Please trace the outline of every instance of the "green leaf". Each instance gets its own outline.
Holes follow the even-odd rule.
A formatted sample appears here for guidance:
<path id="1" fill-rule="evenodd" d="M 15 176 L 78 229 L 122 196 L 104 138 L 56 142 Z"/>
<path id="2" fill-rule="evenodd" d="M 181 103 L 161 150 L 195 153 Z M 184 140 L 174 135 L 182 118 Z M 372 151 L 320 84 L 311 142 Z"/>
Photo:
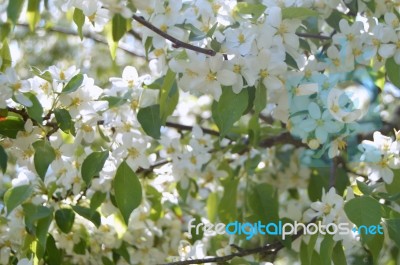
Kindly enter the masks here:
<path id="1" fill-rule="evenodd" d="M 267 89 L 263 83 L 264 82 L 259 82 L 259 83 L 255 91 L 254 106 L 255 111 L 256 113 L 260 113 L 266 106 L 267 102 Z"/>
<path id="2" fill-rule="evenodd" d="M 290 7 L 282 9 L 282 19 L 305 19 L 309 17 L 319 16 L 318 15 L 320 14 L 316 11 L 308 8 L 302 7 Z"/>
<path id="3" fill-rule="evenodd" d="M 78 243 L 74 245 L 73 249 L 74 253 L 81 255 L 84 255 L 86 253 L 87 243 L 84 239 L 80 238 L 80 241 Z"/>
<path id="4" fill-rule="evenodd" d="M 41 104 L 37 98 L 33 93 L 28 92 L 23 95 L 27 96 L 32 103 L 32 105 L 31 107 L 27 107 L 27 112 L 30 117 L 40 123 L 43 121 L 43 116 L 42 118 L 43 112 L 43 108 Z"/>
<path id="5" fill-rule="evenodd" d="M 74 124 L 72 120 L 72 118 L 69 112 L 65 109 L 55 109 L 54 112 L 58 127 L 64 132 L 67 133 L 73 132 L 74 130 Z"/>
<path id="6" fill-rule="evenodd" d="M 117 42 L 123 37 L 127 30 L 127 21 L 123 16 L 119 14 L 115 14 L 112 19 L 112 33 L 113 41 L 116 42 Z"/>
<path id="7" fill-rule="evenodd" d="M 50 233 L 47 238 L 46 249 L 46 251 L 44 259 L 47 265 L 61 265 L 62 259 L 63 256 L 61 251 L 57 248 L 56 243 L 54 239 Z"/>
<path id="8" fill-rule="evenodd" d="M 358 181 L 357 179 L 357 186 L 360 191 L 364 194 L 366 195 L 370 195 L 372 193 L 373 189 L 373 188 L 370 187 L 372 186 L 369 186 L 365 183 L 361 181 Z"/>
<path id="9" fill-rule="evenodd" d="M 6 22 L 4 23 L 0 23 L 0 41 L 3 42 L 8 36 L 11 31 L 11 24 L 10 22 Z"/>
<path id="10" fill-rule="evenodd" d="M 21 119 L 15 116 L 9 116 L 5 118 L 0 118 L 0 135 L 1 135 L 15 139 L 18 132 L 24 130 L 24 121 Z"/>
<path id="11" fill-rule="evenodd" d="M 113 181 L 113 185 L 115 194 L 115 198 L 117 206 L 121 213 L 124 219 L 126 224 L 128 224 L 130 215 L 134 209 L 140 205 L 142 198 L 142 190 L 140 182 L 136 175 L 124 160 L 118 168 L 115 177 Z"/>
<path id="12" fill-rule="evenodd" d="M 78 33 L 80 37 L 81 40 L 83 40 L 83 35 L 82 28 L 85 22 L 85 16 L 82 10 L 78 8 L 75 8 L 74 11 L 73 16 L 73 20 L 77 27 Z"/>
<path id="13" fill-rule="evenodd" d="M 153 105 L 143 108 L 140 109 L 137 115 L 137 118 L 143 129 L 146 133 L 148 135 L 156 139 L 160 139 L 160 131 L 162 123 L 160 116 L 160 105 L 156 104 L 158 105 Z"/>
<path id="14" fill-rule="evenodd" d="M 313 170 L 310 179 L 308 188 L 308 192 L 310 200 L 315 201 L 320 200 L 322 196 L 322 191 L 329 192 L 329 167 L 322 167 L 317 170 Z M 338 194 L 342 195 L 344 191 L 349 184 L 348 176 L 346 171 L 339 167 L 336 174 L 337 174 L 335 185 Z"/>
<path id="15" fill-rule="evenodd" d="M 70 93 L 75 91 L 82 85 L 84 77 L 83 78 L 83 74 L 78 74 L 71 78 L 71 79 L 64 88 L 63 87 L 62 93 Z"/>
<path id="16" fill-rule="evenodd" d="M 28 5 L 27 14 L 27 18 L 30 30 L 33 31 L 34 31 L 35 28 L 40 19 L 40 8 L 39 10 L 40 4 L 40 0 L 29 0 Z"/>
<path id="17" fill-rule="evenodd" d="M 99 172 L 103 169 L 105 163 L 108 157 L 109 153 L 108 151 L 104 151 L 100 152 L 94 152 L 87 156 L 83 162 L 81 170 L 82 177 L 85 182 L 87 186 L 89 186 L 91 181 L 94 176 L 98 176 Z"/>
<path id="18" fill-rule="evenodd" d="M 393 57 L 386 59 L 386 63 L 385 66 L 387 75 L 391 83 L 397 87 L 400 88 L 400 65 L 398 65 L 395 61 Z"/>
<path id="19" fill-rule="evenodd" d="M 3 146 L 0 145 L 0 167 L 4 175 L 5 171 L 6 173 L 7 168 L 8 156 L 3 147 Z"/>
<path id="20" fill-rule="evenodd" d="M 376 200 L 370 197 L 364 196 L 362 197 L 358 197 L 350 200 L 344 205 L 344 209 L 347 216 L 357 227 L 364 226 L 368 227 L 369 226 L 374 226 L 379 224 L 381 220 L 383 211 L 380 203 Z M 361 234 L 361 237 L 367 242 L 371 240 L 375 235 L 371 234 Z"/>
<path id="21" fill-rule="evenodd" d="M 370 10 L 374 13 L 376 9 L 376 2 L 373 0 L 362 0 Z"/>
<path id="22" fill-rule="evenodd" d="M 8 68 L 11 67 L 12 62 L 12 58 L 11 54 L 7 40 L 4 40 L 3 43 L 3 45 L 0 52 L 1 57 L 2 61 L 2 65 L 1 66 L 0 71 L 3 72 Z"/>
<path id="23" fill-rule="evenodd" d="M 101 225 L 101 218 L 100 214 L 96 211 L 89 208 L 84 207 L 80 206 L 72 206 L 73 210 L 81 216 L 92 222 L 97 228 Z"/>
<path id="24" fill-rule="evenodd" d="M 222 94 L 218 102 L 214 101 L 212 108 L 212 116 L 218 127 L 220 131 L 220 137 L 225 136 L 230 130 L 235 122 L 238 121 L 246 109 L 248 104 L 248 93 L 247 89 L 243 89 L 238 95 L 233 92 L 231 87 L 222 87 Z"/>
<path id="25" fill-rule="evenodd" d="M 400 249 L 400 219 L 386 219 L 385 222 L 386 225 L 388 230 L 389 237 L 394 241 L 398 248 L 399 247 Z"/>
<path id="26" fill-rule="evenodd" d="M 7 190 L 4 196 L 4 200 L 7 210 L 7 215 L 11 213 L 13 209 L 14 209 L 21 204 L 30 197 L 33 192 L 33 189 L 31 185 L 21 185 L 23 186 L 19 186 L 11 188 Z"/>
<path id="27" fill-rule="evenodd" d="M 339 242 L 338 241 L 333 249 L 332 256 L 332 260 L 334 264 L 335 265 L 347 265 L 347 263 L 343 248 L 343 247 L 340 241 Z"/>
<path id="28" fill-rule="evenodd" d="M 256 221 L 260 220 L 262 223 L 277 222 L 279 221 L 278 210 L 278 203 L 275 189 L 271 185 L 264 183 L 255 185 L 257 184 L 252 185 L 251 189 L 249 189 L 247 193 L 248 203 L 255 219 L 250 221 Z"/>
<path id="29" fill-rule="evenodd" d="M 331 260 L 327 257 L 331 257 L 334 246 L 335 241 L 333 240 L 333 236 L 331 235 L 325 235 L 320 247 L 320 256 L 325 258 L 320 261 L 323 261 L 319 264 L 324 265 L 331 265 Z"/>
<path id="30" fill-rule="evenodd" d="M 73 210 L 69 208 L 62 208 L 64 209 L 60 209 L 55 212 L 55 220 L 57 225 L 63 233 L 69 233 L 71 230 L 74 223 L 75 218 L 75 214 Z"/>
<path id="31" fill-rule="evenodd" d="M 266 6 L 261 4 L 252 4 L 244 2 L 238 2 L 236 6 L 236 11 L 241 14 L 248 14 L 252 15 L 253 19 L 253 21 L 257 20 L 264 12 L 266 8 Z"/>
<path id="32" fill-rule="evenodd" d="M 372 240 L 368 240 L 366 243 L 371 254 L 375 265 L 378 265 L 380 260 L 380 253 L 382 249 L 384 241 L 384 235 L 382 234 L 376 234 L 373 238 Z"/>
<path id="33" fill-rule="evenodd" d="M 93 195 L 91 199 L 90 200 L 90 207 L 92 210 L 96 210 L 104 201 L 106 199 L 106 195 L 108 194 L 98 191 L 96 191 Z"/>
<path id="34" fill-rule="evenodd" d="M 325 20 L 328 24 L 330 26 L 334 29 L 338 31 L 340 31 L 339 23 L 341 19 L 344 19 L 348 21 L 351 19 L 343 13 L 335 9 L 333 9 L 330 16 Z"/>
<path id="35" fill-rule="evenodd" d="M 297 63 L 293 57 L 288 53 L 286 53 L 286 56 L 285 61 L 287 64 L 288 65 L 294 69 L 297 70 L 299 70 Z"/>
<path id="36" fill-rule="evenodd" d="M 218 206 L 218 215 L 220 220 L 224 223 L 228 223 L 236 220 L 237 216 L 237 205 L 236 207 L 237 199 L 237 189 L 239 181 L 239 179 L 237 178 L 229 177 L 221 182 L 224 188 L 224 192 Z"/>
<path id="37" fill-rule="evenodd" d="M 54 150 L 48 141 L 42 140 L 38 140 L 32 144 L 33 148 L 35 149 L 34 160 L 35 169 L 42 180 L 43 180 L 45 176 L 49 166 L 54 160 L 55 158 L 55 152 Z"/>
<path id="38" fill-rule="evenodd" d="M 36 205 L 32 203 L 24 203 L 22 206 L 24 211 L 25 217 L 25 223 L 27 223 L 27 222 L 32 224 L 36 221 L 40 219 L 44 218 L 48 216 L 52 213 L 52 210 L 50 208 L 40 205 Z"/>
<path id="39" fill-rule="evenodd" d="M 178 102 L 179 96 L 179 91 L 176 83 L 175 74 L 173 71 L 169 70 L 168 71 L 164 78 L 159 95 L 160 114 L 160 118 L 163 125 L 166 121 L 169 115 L 170 116 L 173 112 Z"/>
<path id="40" fill-rule="evenodd" d="M 216 193 L 212 193 L 208 196 L 207 203 L 207 208 L 206 206 L 207 211 L 207 215 L 210 222 L 215 222 L 217 216 L 218 208 L 218 194 Z"/>
<path id="41" fill-rule="evenodd" d="M 376 200 L 370 197 L 363 196 L 361 197 L 353 198 L 345 204 L 344 209 L 348 217 L 354 224 L 358 226 L 363 225 L 379 225 L 382 215 L 382 211 L 380 203 Z M 368 211 L 364 210 L 368 208 Z"/>
<path id="42" fill-rule="evenodd" d="M 40 260 L 43 256 L 44 256 L 46 248 L 47 242 L 47 237 L 50 225 L 53 218 L 53 209 L 51 209 L 51 214 L 46 217 L 39 220 L 37 226 L 36 230 L 36 234 L 38 241 L 37 247 L 36 254 Z"/>
<path id="43" fill-rule="evenodd" d="M 31 69 L 32 73 L 41 78 L 49 82 L 50 83 L 52 83 L 53 79 L 49 71 L 42 72 L 41 70 L 36 67 L 32 66 L 31 65 Z"/>
<path id="44" fill-rule="evenodd" d="M 14 25 L 17 24 L 18 19 L 22 10 L 23 4 L 24 4 L 24 0 L 10 0 L 7 9 L 7 15 L 8 19 L 12 21 Z"/>

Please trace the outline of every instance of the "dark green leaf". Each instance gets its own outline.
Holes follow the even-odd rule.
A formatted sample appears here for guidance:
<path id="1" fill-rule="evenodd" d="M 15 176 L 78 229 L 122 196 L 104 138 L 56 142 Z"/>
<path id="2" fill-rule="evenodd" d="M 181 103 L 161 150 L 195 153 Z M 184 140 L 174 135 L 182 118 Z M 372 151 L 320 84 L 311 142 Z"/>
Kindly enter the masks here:
<path id="1" fill-rule="evenodd" d="M 55 158 L 55 152 L 53 148 L 48 141 L 44 140 L 38 140 L 32 144 L 33 148 L 35 149 L 34 160 L 35 169 L 42 180 L 43 180 L 45 176 L 49 166 L 54 160 Z"/>
<path id="2" fill-rule="evenodd" d="M 17 24 L 18 19 L 22 10 L 23 4 L 24 4 L 24 0 L 10 0 L 7 9 L 7 13 L 8 19 L 12 21 L 14 23 L 12 24 Z"/>
<path id="3" fill-rule="evenodd" d="M 80 206 L 72 206 L 73 210 L 81 216 L 92 222 L 96 227 L 99 227 L 101 224 L 101 218 L 100 214 L 96 211 L 89 208 L 84 207 Z"/>
<path id="4" fill-rule="evenodd" d="M 74 223 L 75 218 L 75 214 L 73 210 L 69 208 L 62 208 L 64 209 L 60 209 L 55 212 L 55 220 L 57 224 L 61 231 L 65 233 L 69 233 L 71 230 Z"/>
<path id="5" fill-rule="evenodd" d="M 75 244 L 73 248 L 74 253 L 78 254 L 83 255 L 86 253 L 87 243 L 84 239 L 81 238 L 79 242 L 77 243 L 79 244 Z"/>
<path id="6" fill-rule="evenodd" d="M 222 137 L 226 135 L 231 129 L 236 121 L 238 121 L 246 109 L 248 104 L 248 93 L 247 89 L 243 89 L 238 95 L 233 92 L 231 87 L 222 87 L 222 94 L 218 102 L 214 101 L 212 108 L 212 116 L 218 127 L 220 131 L 220 136 Z"/>
<path id="7" fill-rule="evenodd" d="M 55 109 L 54 112 L 58 127 L 63 131 L 63 132 L 68 133 L 74 130 L 74 124 L 71 117 L 70 113 L 65 109 Z"/>
<path id="8" fill-rule="evenodd" d="M 10 214 L 12 211 L 14 209 L 21 204 L 30 197 L 33 192 L 33 189 L 31 185 L 21 185 L 23 186 L 19 186 L 11 188 L 7 190 L 4 196 L 4 200 L 7 210 L 7 214 Z"/>
<path id="9" fill-rule="evenodd" d="M 105 151 L 101 152 L 94 152 L 90 154 L 90 155 L 86 157 L 82 165 L 81 171 L 82 177 L 88 187 L 90 185 L 91 181 L 94 176 L 98 176 L 99 172 L 103 169 L 105 163 L 108 157 L 109 153 L 108 151 Z"/>
<path id="10" fill-rule="evenodd" d="M 113 41 L 116 42 L 117 42 L 123 37 L 127 30 L 127 22 L 125 18 L 121 15 L 120 14 L 116 14 L 113 16 L 112 23 L 112 33 Z"/>
<path id="11" fill-rule="evenodd" d="M 61 265 L 62 259 L 62 252 L 57 248 L 56 243 L 54 239 L 51 234 L 49 234 L 47 239 L 46 248 L 46 253 L 44 259 L 47 265 Z"/>
<path id="12" fill-rule="evenodd" d="M 82 85 L 83 81 L 84 78 L 82 74 L 78 74 L 71 78 L 71 79 L 64 88 L 63 87 L 62 93 L 70 93 L 75 91 Z"/>
<path id="13" fill-rule="evenodd" d="M 73 20 L 77 27 L 78 33 L 80 37 L 81 40 L 83 40 L 83 35 L 82 28 L 84 24 L 85 20 L 85 15 L 84 15 L 82 10 L 78 8 L 75 8 L 74 11 L 73 16 Z"/>
<path id="14" fill-rule="evenodd" d="M 142 190 L 140 182 L 136 175 L 124 160 L 118 168 L 114 179 L 113 184 L 117 206 L 119 209 L 127 225 L 128 224 L 130 215 L 134 209 L 140 205 L 142 198 Z"/>
<path id="15" fill-rule="evenodd" d="M 6 172 L 7 168 L 8 156 L 3 147 L 0 144 L 0 169 L 2 170 L 3 174 Z"/>
<path id="16" fill-rule="evenodd" d="M 156 139 L 160 139 L 160 131 L 162 123 L 160 116 L 160 105 L 156 104 L 158 105 L 154 105 L 143 108 L 140 109 L 137 115 L 137 118 L 143 129 L 146 133 L 148 135 Z"/>

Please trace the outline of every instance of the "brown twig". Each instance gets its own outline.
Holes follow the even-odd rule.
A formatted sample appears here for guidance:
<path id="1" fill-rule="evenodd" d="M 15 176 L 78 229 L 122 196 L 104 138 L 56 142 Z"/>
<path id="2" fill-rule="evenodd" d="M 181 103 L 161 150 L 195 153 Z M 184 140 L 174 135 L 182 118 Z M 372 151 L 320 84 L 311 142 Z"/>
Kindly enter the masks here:
<path id="1" fill-rule="evenodd" d="M 166 126 L 169 127 L 174 128 L 180 130 L 187 131 L 191 131 L 193 128 L 193 126 L 189 126 L 176 123 L 170 122 L 166 122 Z M 217 131 L 201 127 L 203 133 L 216 136 L 220 136 L 220 133 Z"/>
<path id="2" fill-rule="evenodd" d="M 201 259 L 195 259 L 180 261 L 173 262 L 162 264 L 165 265 L 180 265 L 199 264 L 215 262 L 218 263 L 225 262 L 231 260 L 236 257 L 241 257 L 248 256 L 254 254 L 275 254 L 284 247 L 283 243 L 279 241 L 271 244 L 267 244 L 263 246 L 247 249 L 242 248 L 235 245 L 231 246 L 235 248 L 237 252 L 227 255 L 218 257 L 214 257 Z M 304 233 L 303 229 L 296 234 L 291 237 L 291 242 L 303 235 Z M 312 219 L 307 225 L 316 221 L 316 218 Z"/>
<path id="3" fill-rule="evenodd" d="M 183 48 L 191 50 L 211 56 L 215 56 L 216 54 L 215 50 L 207 49 L 203 48 L 186 43 L 175 38 L 155 26 L 146 20 L 142 17 L 141 16 L 133 15 L 132 18 L 141 24 L 159 35 L 173 43 L 175 48 Z"/>
<path id="4" fill-rule="evenodd" d="M 300 37 L 308 38 L 312 38 L 322 40 L 329 40 L 333 37 L 330 36 L 327 36 L 315 34 L 308 33 L 296 32 L 296 35 Z"/>

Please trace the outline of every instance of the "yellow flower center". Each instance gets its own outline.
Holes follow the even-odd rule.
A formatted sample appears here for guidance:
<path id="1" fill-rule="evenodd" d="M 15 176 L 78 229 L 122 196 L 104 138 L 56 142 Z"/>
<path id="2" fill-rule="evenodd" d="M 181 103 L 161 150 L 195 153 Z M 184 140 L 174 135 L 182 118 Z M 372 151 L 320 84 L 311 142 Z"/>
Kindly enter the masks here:
<path id="1" fill-rule="evenodd" d="M 238 73 L 238 75 L 241 71 L 241 66 L 237 64 L 236 63 L 233 67 L 233 71 L 234 73 Z"/>
<path id="2" fill-rule="evenodd" d="M 129 156 L 135 159 L 139 156 L 139 152 L 136 148 L 132 147 L 128 149 L 128 152 Z"/>

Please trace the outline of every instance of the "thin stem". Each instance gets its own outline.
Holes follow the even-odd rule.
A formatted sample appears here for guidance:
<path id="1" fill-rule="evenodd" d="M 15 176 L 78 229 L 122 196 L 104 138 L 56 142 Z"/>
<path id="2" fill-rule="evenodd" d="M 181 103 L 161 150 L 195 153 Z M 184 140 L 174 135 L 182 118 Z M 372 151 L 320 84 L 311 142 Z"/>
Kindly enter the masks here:
<path id="1" fill-rule="evenodd" d="M 193 126 L 189 126 L 176 123 L 170 122 L 166 122 L 166 126 L 169 127 L 184 131 L 191 131 L 193 128 Z M 203 133 L 212 135 L 216 136 L 220 136 L 220 133 L 217 131 L 215 131 L 210 129 L 202 128 L 201 126 Z"/>
<path id="2" fill-rule="evenodd" d="M 312 38 L 322 40 L 329 40 L 333 37 L 331 36 L 326 36 L 317 34 L 305 33 L 300 32 L 296 32 L 296 35 L 300 37 L 308 38 Z"/>
<path id="3" fill-rule="evenodd" d="M 142 17 L 141 16 L 133 15 L 132 18 L 144 26 L 173 43 L 175 48 L 180 48 L 180 47 L 191 50 L 211 56 L 215 56 L 216 52 L 215 51 L 210 49 L 206 49 L 186 43 L 179 40 L 173 37 L 167 33 L 158 28 L 146 20 Z"/>

